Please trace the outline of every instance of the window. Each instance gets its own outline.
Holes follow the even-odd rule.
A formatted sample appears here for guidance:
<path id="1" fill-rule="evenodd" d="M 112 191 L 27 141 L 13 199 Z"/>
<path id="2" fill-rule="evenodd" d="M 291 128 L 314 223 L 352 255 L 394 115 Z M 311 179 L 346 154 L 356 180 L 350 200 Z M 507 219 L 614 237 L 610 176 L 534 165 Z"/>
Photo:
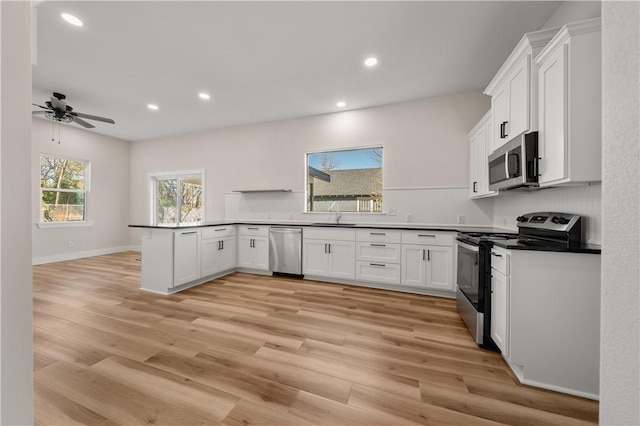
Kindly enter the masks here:
<path id="1" fill-rule="evenodd" d="M 372 148 L 350 149 L 310 153 L 306 154 L 306 184 L 306 212 L 382 212 L 383 166 L 383 147 L 374 147 Z"/>
<path id="2" fill-rule="evenodd" d="M 167 174 L 156 174 L 151 176 L 152 200 L 152 224 L 157 225 L 181 225 L 198 224 L 203 221 L 203 186 L 204 176 L 203 172 L 183 172 Z"/>
<path id="3" fill-rule="evenodd" d="M 89 161 L 77 160 L 47 155 L 40 155 L 41 177 L 41 196 L 40 223 L 78 223 L 87 221 L 87 210 L 86 205 L 87 201 L 89 176 Z"/>

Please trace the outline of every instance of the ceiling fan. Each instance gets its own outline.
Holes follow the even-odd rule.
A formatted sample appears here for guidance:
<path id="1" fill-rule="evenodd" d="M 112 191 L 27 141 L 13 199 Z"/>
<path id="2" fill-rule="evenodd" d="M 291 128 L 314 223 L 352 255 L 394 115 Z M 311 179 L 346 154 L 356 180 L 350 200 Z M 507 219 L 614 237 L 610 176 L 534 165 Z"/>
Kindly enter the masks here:
<path id="1" fill-rule="evenodd" d="M 49 101 L 46 102 L 46 106 L 35 104 L 32 105 L 42 108 L 45 111 L 32 111 L 32 114 L 44 114 L 46 118 L 56 121 L 66 123 L 75 122 L 86 128 L 94 128 L 95 126 L 82 119 L 94 120 L 112 124 L 115 124 L 115 121 L 111 119 L 78 112 L 74 112 L 72 107 L 66 104 L 66 96 L 60 93 L 54 92 Z"/>

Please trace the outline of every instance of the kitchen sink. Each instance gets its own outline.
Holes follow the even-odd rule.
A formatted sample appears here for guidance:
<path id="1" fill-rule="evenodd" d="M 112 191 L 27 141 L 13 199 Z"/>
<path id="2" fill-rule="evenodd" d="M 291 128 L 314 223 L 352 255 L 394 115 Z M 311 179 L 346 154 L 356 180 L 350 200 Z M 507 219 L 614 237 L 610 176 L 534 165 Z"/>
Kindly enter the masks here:
<path id="1" fill-rule="evenodd" d="M 332 223 L 322 222 L 319 222 L 315 223 L 311 223 L 312 226 L 336 227 L 353 227 L 358 225 L 354 223 Z"/>

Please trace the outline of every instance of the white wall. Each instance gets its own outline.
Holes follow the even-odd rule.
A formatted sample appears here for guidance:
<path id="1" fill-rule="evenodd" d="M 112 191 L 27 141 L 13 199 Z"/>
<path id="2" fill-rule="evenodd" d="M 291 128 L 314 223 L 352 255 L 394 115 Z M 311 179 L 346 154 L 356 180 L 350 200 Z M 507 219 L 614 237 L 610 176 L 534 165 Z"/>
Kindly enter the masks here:
<path id="1" fill-rule="evenodd" d="M 31 121 L 30 116 L 31 87 L 30 28 L 30 2 L 0 2 L 0 96 L 0 121 L 1 125 L 0 138 L 0 423 L 4 425 L 34 424 L 33 396 L 32 311 L 31 246 L 31 229 L 29 215 L 24 213 L 30 204 L 31 182 L 29 178 Z"/>
<path id="2" fill-rule="evenodd" d="M 127 249 L 129 241 L 129 230 L 127 226 L 129 221 L 129 142 L 89 132 L 71 125 L 64 125 L 40 118 L 32 118 L 32 145 L 31 158 L 32 182 L 31 214 L 33 233 L 33 263 L 36 264 L 102 254 Z M 59 155 L 84 160 L 89 160 L 91 165 L 90 188 L 87 208 L 92 225 L 83 227 L 47 228 L 40 229 L 36 225 L 40 218 L 39 159 L 41 154 Z M 52 142 L 52 131 L 55 140 Z M 73 246 L 69 248 L 69 240 Z"/>
<path id="3" fill-rule="evenodd" d="M 224 194 L 237 189 L 285 188 L 304 193 L 305 165 L 305 152 L 338 148 L 379 145 L 384 146 L 384 186 L 386 190 L 397 190 L 433 188 L 468 188 L 469 143 L 467 133 L 489 108 L 489 98 L 476 91 L 448 96 L 359 110 L 212 131 L 177 137 L 131 143 L 131 189 L 132 223 L 149 223 L 148 190 L 148 173 L 155 172 L 198 169 L 206 169 L 206 220 L 221 220 L 225 215 Z M 289 218 L 289 213 L 299 215 L 304 207 L 304 197 L 291 210 L 283 213 Z M 406 193 L 406 197 L 420 197 L 421 192 Z M 478 210 L 470 200 L 469 212 Z M 486 215 L 478 215 L 489 224 Z"/>
<path id="4" fill-rule="evenodd" d="M 603 240 L 604 248 L 602 258 L 601 373 L 600 423 L 606 425 L 640 425 L 640 217 L 640 92 L 640 4 L 636 2 L 603 2 L 603 195 Z"/>
<path id="5" fill-rule="evenodd" d="M 561 3 L 551 17 L 547 21 L 541 29 L 546 29 L 560 27 L 568 23 L 580 21 L 595 18 L 601 16 L 601 1 L 573 1 L 569 0 Z"/>

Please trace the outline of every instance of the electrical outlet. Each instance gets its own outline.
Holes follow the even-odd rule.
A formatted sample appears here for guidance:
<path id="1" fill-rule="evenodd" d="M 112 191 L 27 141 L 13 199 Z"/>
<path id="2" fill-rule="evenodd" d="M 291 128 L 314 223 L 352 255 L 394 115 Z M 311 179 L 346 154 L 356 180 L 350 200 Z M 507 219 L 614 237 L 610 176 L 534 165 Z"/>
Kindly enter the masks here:
<path id="1" fill-rule="evenodd" d="M 69 248 L 73 248 L 74 246 L 74 241 L 70 240 L 68 240 L 67 243 L 67 247 Z"/>
<path id="2" fill-rule="evenodd" d="M 408 223 L 412 223 L 413 221 L 413 215 L 412 213 L 408 213 L 407 215 L 406 213 L 406 222 Z"/>
<path id="3" fill-rule="evenodd" d="M 390 216 L 395 216 L 396 214 L 396 209 L 394 208 L 389 208 L 387 212 L 387 215 Z"/>
<path id="4" fill-rule="evenodd" d="M 507 217 L 504 217 L 503 220 L 503 226 L 508 226 L 508 221 Z"/>
<path id="5" fill-rule="evenodd" d="M 289 220 L 293 220 L 293 214 L 291 213 L 290 212 L 288 216 Z"/>
<path id="6" fill-rule="evenodd" d="M 266 219 L 271 219 L 271 214 L 272 213 L 268 212 L 266 214 Z"/>
<path id="7" fill-rule="evenodd" d="M 460 224 L 464 224 L 465 222 L 465 216 L 463 215 L 458 215 L 458 222 L 456 223 Z"/>

